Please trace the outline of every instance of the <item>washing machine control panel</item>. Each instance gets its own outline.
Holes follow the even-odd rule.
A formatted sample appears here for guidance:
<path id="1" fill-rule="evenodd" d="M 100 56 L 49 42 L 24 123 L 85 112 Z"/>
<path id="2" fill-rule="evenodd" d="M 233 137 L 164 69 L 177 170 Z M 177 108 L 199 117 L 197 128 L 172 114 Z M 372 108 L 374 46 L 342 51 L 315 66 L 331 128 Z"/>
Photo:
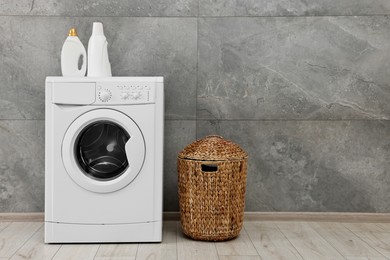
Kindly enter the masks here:
<path id="1" fill-rule="evenodd" d="M 132 104 L 136 104 L 155 103 L 155 91 L 156 83 L 147 83 L 143 82 L 139 83 L 111 83 L 103 82 L 101 83 L 97 82 L 96 87 L 96 94 L 95 105 L 105 105 L 109 104 L 111 105 Z"/>

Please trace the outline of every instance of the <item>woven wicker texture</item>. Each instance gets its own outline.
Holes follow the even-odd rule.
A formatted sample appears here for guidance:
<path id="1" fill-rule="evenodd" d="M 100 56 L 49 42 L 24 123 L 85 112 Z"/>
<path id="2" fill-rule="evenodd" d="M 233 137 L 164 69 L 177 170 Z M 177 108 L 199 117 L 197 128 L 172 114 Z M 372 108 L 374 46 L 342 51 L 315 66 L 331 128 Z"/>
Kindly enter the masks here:
<path id="1" fill-rule="evenodd" d="M 240 147 L 240 154 L 246 156 L 232 161 L 222 161 L 215 152 L 208 151 L 215 148 L 214 144 L 209 148 L 203 145 L 206 143 L 201 140 L 194 143 L 199 143 L 203 146 L 199 147 L 207 154 L 213 154 L 213 160 L 199 160 L 178 158 L 179 203 L 180 207 L 181 224 L 184 234 L 194 239 L 198 240 L 217 241 L 228 240 L 236 237 L 242 228 L 245 203 L 246 180 L 247 164 L 247 155 Z M 200 158 L 205 158 L 196 148 L 193 143 L 189 146 Z M 204 171 L 204 166 L 210 166 L 216 171 Z M 229 154 L 225 153 L 221 154 L 224 159 L 229 158 Z M 224 143 L 227 141 L 219 137 L 210 137 L 215 138 Z M 228 142 L 229 146 L 234 143 Z"/>
<path id="2" fill-rule="evenodd" d="M 223 139 L 221 136 L 212 135 L 202 139 L 198 140 L 187 146 L 184 150 L 179 153 L 178 157 L 183 159 L 206 160 L 210 161 L 215 160 L 241 160 L 248 157 L 246 153 L 241 147 L 234 143 L 228 140 Z"/>

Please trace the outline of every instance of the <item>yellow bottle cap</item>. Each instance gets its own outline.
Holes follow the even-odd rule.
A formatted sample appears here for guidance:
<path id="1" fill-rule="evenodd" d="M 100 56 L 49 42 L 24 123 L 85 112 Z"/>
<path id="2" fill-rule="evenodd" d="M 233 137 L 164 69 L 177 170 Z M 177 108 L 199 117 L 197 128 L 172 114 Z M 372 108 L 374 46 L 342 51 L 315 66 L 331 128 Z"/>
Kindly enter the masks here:
<path id="1" fill-rule="evenodd" d="M 73 27 L 69 30 L 69 32 L 68 36 L 78 36 L 76 29 Z"/>

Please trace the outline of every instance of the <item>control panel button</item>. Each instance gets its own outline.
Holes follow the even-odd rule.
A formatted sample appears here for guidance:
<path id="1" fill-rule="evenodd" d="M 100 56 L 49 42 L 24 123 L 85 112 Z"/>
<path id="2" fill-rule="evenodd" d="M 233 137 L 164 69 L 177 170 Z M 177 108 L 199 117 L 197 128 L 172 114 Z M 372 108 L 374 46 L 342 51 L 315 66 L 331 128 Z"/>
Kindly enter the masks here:
<path id="1" fill-rule="evenodd" d="M 141 98 L 142 96 L 141 92 L 132 92 L 130 95 L 131 99 L 136 100 Z"/>
<path id="2" fill-rule="evenodd" d="M 122 92 L 120 95 L 121 99 L 125 100 L 129 98 L 129 96 L 130 96 L 128 92 Z"/>

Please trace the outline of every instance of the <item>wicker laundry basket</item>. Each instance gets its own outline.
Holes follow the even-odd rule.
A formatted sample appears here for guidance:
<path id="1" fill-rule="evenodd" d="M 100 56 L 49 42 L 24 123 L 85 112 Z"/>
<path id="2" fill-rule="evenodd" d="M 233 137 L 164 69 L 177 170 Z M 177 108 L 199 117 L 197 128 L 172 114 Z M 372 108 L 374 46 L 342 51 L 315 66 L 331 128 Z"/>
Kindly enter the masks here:
<path id="1" fill-rule="evenodd" d="M 197 141 L 189 145 L 182 151 L 178 154 L 178 177 L 180 213 L 181 223 L 184 234 L 196 240 L 218 241 L 227 240 L 234 238 L 238 235 L 242 227 L 245 201 L 247 162 L 248 155 L 236 144 L 230 141 L 224 139 L 220 136 L 208 136 L 205 138 Z"/>

